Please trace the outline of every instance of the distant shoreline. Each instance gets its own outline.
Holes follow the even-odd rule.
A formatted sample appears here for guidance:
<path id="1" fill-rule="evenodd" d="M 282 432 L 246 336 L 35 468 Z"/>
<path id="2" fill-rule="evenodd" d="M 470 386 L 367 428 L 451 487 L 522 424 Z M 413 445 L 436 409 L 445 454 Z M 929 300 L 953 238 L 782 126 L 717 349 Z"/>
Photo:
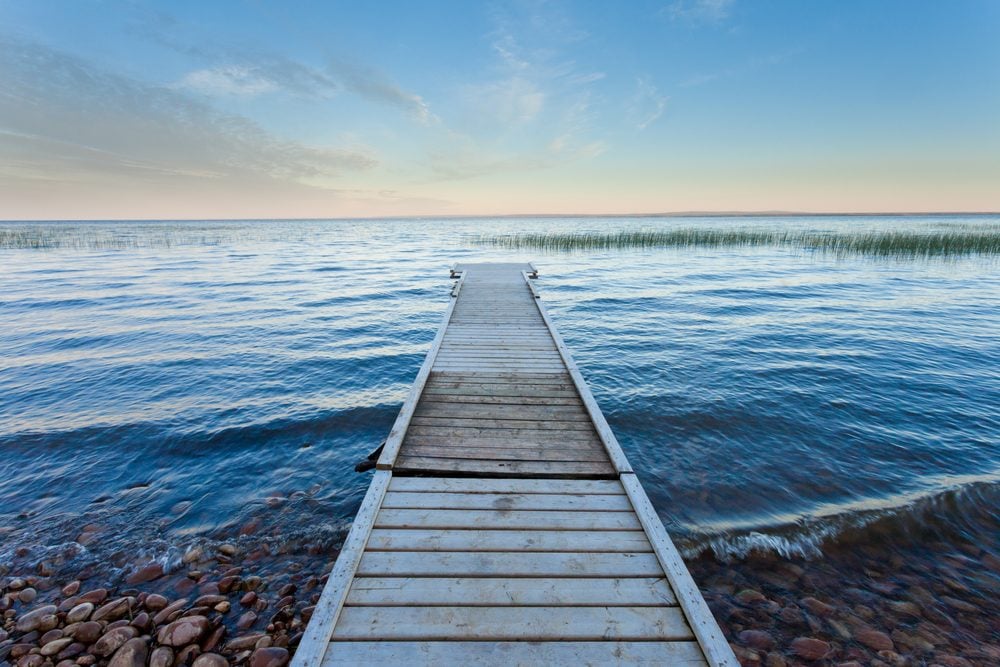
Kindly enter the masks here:
<path id="1" fill-rule="evenodd" d="M 0 219 L 0 223 L 60 223 L 65 222 L 80 223 L 103 222 L 264 222 L 287 221 L 427 220 L 440 219 L 534 219 L 604 218 L 627 219 L 652 218 L 721 218 L 730 217 L 767 218 L 790 217 L 898 217 L 902 216 L 923 217 L 980 216 L 999 216 L 1000 211 L 882 212 L 810 212 L 777 211 L 694 211 L 639 213 L 566 213 L 531 214 L 527 213 L 503 214 L 476 214 L 470 215 L 452 214 L 430 215 L 304 217 L 250 218 L 111 218 L 47 219 Z"/>

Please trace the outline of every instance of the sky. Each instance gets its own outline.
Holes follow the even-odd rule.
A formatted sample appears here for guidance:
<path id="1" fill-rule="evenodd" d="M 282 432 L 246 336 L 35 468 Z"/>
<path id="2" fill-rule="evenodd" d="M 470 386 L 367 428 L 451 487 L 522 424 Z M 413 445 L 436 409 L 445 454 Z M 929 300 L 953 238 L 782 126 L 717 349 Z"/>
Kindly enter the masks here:
<path id="1" fill-rule="evenodd" d="M 65 0 L 0 0 L 0 219 L 291 218 L 532 214 L 628 214 L 698 211 L 877 212 L 1000 211 L 1000 2 L 993 0 L 839 0 L 835 2 L 736 0 L 437 2 Z"/>

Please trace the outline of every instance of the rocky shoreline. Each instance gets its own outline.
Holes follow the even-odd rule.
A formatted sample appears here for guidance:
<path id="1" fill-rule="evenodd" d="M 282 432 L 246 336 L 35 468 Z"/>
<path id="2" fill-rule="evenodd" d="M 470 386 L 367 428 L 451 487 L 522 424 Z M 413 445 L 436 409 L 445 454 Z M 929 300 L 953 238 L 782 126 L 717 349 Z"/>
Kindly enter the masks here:
<path id="1" fill-rule="evenodd" d="M 771 553 L 755 553 L 745 560 L 723 564 L 708 554 L 687 563 L 742 665 L 772 667 L 815 665 L 849 667 L 868 665 L 875 667 L 990 667 L 1000 664 L 1000 559 L 989 535 L 982 541 L 917 541 L 904 544 L 876 540 L 861 544 L 828 545 L 821 560 L 785 559 Z"/>
<path id="2" fill-rule="evenodd" d="M 0 568 L 0 667 L 61 667 L 103 665 L 114 667 L 226 667 L 284 667 L 293 656 L 338 553 L 335 547 L 311 543 L 273 552 L 244 529 L 233 542 L 193 544 L 168 563 L 131 558 L 123 569 L 99 573 L 93 563 L 79 568 L 24 556 L 15 573 Z M 986 535 L 981 540 L 943 539 L 910 540 L 903 544 L 891 540 L 825 545 L 822 559 L 784 559 L 772 553 L 754 553 L 742 560 L 724 563 L 708 553 L 687 563 L 742 665 L 770 667 L 858 666 L 891 667 L 987 667 L 1000 663 L 1000 535 Z"/>
<path id="3" fill-rule="evenodd" d="M 302 635 L 327 578 L 322 572 L 307 572 L 300 563 L 291 561 L 280 576 L 260 577 L 241 565 L 238 547 L 224 542 L 208 553 L 201 545 L 189 548 L 178 567 L 168 574 L 160 562 L 150 562 L 133 570 L 117 588 L 85 586 L 79 579 L 60 586 L 41 565 L 33 575 L 0 577 L 0 612 L 4 618 L 0 632 L 0 667 L 59 667 L 105 665 L 112 667 L 166 667 L 188 665 L 195 667 L 224 667 L 228 665 L 247 665 L 251 667 L 282 667 L 288 663 Z"/>

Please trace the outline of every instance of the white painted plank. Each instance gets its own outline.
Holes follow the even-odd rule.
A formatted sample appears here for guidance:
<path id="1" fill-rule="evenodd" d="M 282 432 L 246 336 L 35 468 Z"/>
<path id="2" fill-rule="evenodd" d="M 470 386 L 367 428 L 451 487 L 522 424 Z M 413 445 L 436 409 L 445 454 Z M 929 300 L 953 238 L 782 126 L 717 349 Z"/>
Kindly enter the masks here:
<path id="1" fill-rule="evenodd" d="M 501 511 L 518 510 L 567 510 L 590 511 L 632 511 L 632 506 L 627 497 L 619 494 L 600 495 L 592 494 L 573 495 L 560 493 L 545 494 L 479 493 L 466 493 L 446 492 L 438 493 L 389 491 L 385 496 L 382 503 L 382 508 L 429 509 L 481 509 Z"/>
<path id="2" fill-rule="evenodd" d="M 571 531 L 541 530 L 486 530 L 482 529 L 460 530 L 374 529 L 369 539 L 368 551 L 511 551 L 586 552 L 651 552 L 651 546 L 643 531 L 608 531 L 592 532 L 583 530 Z"/>
<path id="3" fill-rule="evenodd" d="M 467 529 L 476 528 L 492 529 L 571 530 L 634 530 L 640 528 L 640 523 L 633 512 L 524 511 L 452 510 L 383 509 L 377 516 L 375 526 L 381 528 Z"/>
<path id="4" fill-rule="evenodd" d="M 477 639 L 540 641 L 556 639 L 566 641 L 691 639 L 691 631 L 677 607 L 346 607 L 334 632 L 335 640 L 448 640 Z"/>
<path id="5" fill-rule="evenodd" d="M 624 641 L 566 642 L 544 642 L 502 641 L 370 642 L 338 642 L 332 645 L 321 667 L 368 667 L 443 665 L 543 667 L 570 665 L 585 667 L 604 667 L 610 665 L 650 665 L 680 667 L 699 667 L 706 665 L 696 642 L 686 641 L 663 642 L 659 641 L 630 642 Z"/>

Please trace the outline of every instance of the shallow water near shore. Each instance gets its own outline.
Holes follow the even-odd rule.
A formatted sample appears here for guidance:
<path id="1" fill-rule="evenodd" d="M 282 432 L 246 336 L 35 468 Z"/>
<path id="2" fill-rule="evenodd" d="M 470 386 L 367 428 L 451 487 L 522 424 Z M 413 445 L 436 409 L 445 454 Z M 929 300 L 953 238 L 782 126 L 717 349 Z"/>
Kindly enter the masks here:
<path id="1" fill-rule="evenodd" d="M 185 578 L 184 553 L 194 545 L 237 544 L 248 566 L 279 578 L 293 568 L 317 577 L 333 560 L 369 481 L 352 466 L 383 440 L 430 344 L 448 300 L 450 263 L 473 259 L 532 260 L 539 269 L 541 294 L 629 458 L 745 663 L 797 661 L 791 643 L 804 635 L 830 644 L 825 660 L 894 663 L 893 653 L 915 664 L 948 664 L 949 657 L 992 665 L 1000 656 L 1000 308 L 1000 262 L 981 256 L 905 260 L 842 257 L 778 247 L 603 250 L 571 253 L 483 247 L 474 241 L 485 234 L 740 226 L 848 232 L 1000 223 L 1000 217 L 947 218 L 513 219 L 169 223 L 72 223 L 78 243 L 0 252 L 0 579 L 31 574 L 63 584 L 85 574 L 90 582 L 116 586 L 155 560 L 168 574 L 145 585 L 166 588 Z M 892 649 L 859 640 L 872 627 L 890 637 Z M 60 237 L 67 223 L 53 223 L 45 233 Z M 31 226 L 1 223 L 19 233 Z"/>

